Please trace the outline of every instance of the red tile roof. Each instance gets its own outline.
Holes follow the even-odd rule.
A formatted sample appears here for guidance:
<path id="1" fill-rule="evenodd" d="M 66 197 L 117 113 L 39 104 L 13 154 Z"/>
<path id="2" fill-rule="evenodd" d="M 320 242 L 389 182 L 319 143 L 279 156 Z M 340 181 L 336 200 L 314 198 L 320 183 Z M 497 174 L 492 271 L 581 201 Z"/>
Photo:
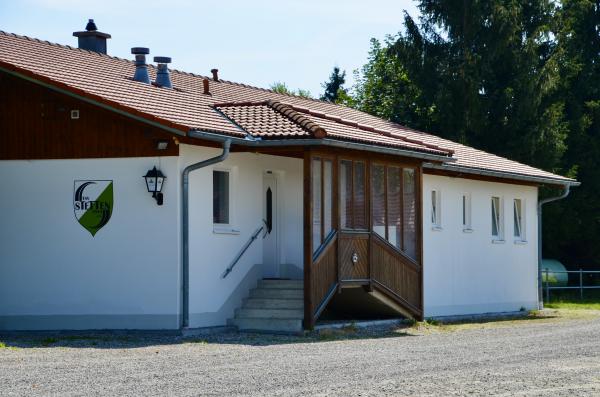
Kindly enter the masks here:
<path id="1" fill-rule="evenodd" d="M 442 156 L 452 157 L 455 162 L 447 164 L 447 168 L 476 173 L 493 173 L 506 178 L 522 179 L 523 177 L 560 183 L 576 182 L 571 179 L 535 168 L 387 121 L 354 109 L 321 101 L 277 93 L 268 90 L 222 80 L 209 82 L 210 95 L 203 94 L 203 76 L 172 70 L 171 77 L 174 89 L 161 88 L 131 80 L 135 67 L 132 61 L 7 33 L 0 31 L 0 67 L 104 103 L 185 133 L 191 130 L 201 130 L 229 136 L 245 138 L 249 135 L 266 139 L 305 138 L 319 138 L 362 143 Z M 156 78 L 156 67 L 149 65 L 150 79 Z"/>

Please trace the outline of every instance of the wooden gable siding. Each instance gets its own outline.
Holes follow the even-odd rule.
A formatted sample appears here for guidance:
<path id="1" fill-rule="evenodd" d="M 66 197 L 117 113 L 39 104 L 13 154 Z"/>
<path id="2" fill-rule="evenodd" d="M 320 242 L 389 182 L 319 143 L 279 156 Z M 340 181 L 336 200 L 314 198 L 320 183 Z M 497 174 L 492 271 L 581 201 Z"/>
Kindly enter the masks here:
<path id="1" fill-rule="evenodd" d="M 179 150 L 173 139 L 175 135 L 160 129 L 98 107 L 8 74 L 0 73 L 0 160 L 37 159 L 63 159 L 170 156 L 179 155 Z M 167 150 L 156 150 L 158 140 L 169 140 Z M 79 110 L 79 119 L 71 119 L 71 110 Z"/>

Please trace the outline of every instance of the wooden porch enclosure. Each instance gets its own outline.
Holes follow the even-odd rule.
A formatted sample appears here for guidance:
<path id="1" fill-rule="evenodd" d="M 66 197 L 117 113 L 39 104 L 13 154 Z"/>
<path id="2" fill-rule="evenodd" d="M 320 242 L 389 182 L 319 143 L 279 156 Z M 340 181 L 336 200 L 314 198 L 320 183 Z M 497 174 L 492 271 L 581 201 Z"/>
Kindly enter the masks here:
<path id="1" fill-rule="evenodd" d="M 304 161 L 304 327 L 311 329 L 331 299 L 344 288 L 361 286 L 367 291 L 382 294 L 407 316 L 419 319 L 423 318 L 422 229 L 422 167 L 419 160 L 357 151 L 319 150 L 305 149 Z"/>

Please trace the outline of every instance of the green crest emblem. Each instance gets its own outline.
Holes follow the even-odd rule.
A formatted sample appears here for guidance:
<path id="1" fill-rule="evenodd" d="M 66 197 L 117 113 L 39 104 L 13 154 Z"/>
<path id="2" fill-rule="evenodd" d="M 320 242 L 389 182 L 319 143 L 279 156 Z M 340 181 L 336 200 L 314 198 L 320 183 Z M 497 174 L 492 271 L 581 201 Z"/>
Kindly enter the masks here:
<path id="1" fill-rule="evenodd" d="M 101 228 L 107 224 L 111 217 L 113 206 L 113 180 L 76 180 L 74 183 L 74 196 L 73 200 L 75 217 L 82 226 L 94 236 Z"/>

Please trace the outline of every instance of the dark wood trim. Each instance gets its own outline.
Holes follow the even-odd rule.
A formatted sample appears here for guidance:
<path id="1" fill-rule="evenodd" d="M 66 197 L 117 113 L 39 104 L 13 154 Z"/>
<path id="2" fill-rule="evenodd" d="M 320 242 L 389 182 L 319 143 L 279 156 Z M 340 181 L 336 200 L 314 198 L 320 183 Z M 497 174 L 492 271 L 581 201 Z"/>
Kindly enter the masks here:
<path id="1" fill-rule="evenodd" d="M 388 167 L 384 165 L 383 167 L 384 173 L 383 177 L 384 191 L 384 220 L 385 230 L 384 232 L 386 240 L 389 240 L 389 220 L 388 197 Z M 371 231 L 373 226 L 373 223 L 371 223 Z M 373 212 L 371 207 L 371 214 Z"/>
<path id="2" fill-rule="evenodd" d="M 168 128 L 180 131 L 181 135 L 185 135 L 190 128 L 165 120 L 156 117 L 145 113 L 138 110 L 104 98 L 102 97 L 54 80 L 50 78 L 40 75 L 6 62 L 0 60 L 0 68 L 5 70 L 4 74 L 9 76 L 9 73 L 15 77 L 36 84 L 42 85 L 45 89 L 55 91 L 59 90 L 69 94 L 62 95 L 72 95 L 104 105 L 119 111 L 123 112 L 148 120 L 149 122 L 161 124 Z"/>
<path id="3" fill-rule="evenodd" d="M 387 295 L 391 298 L 412 311 L 412 312 L 416 314 L 418 318 L 422 318 L 423 314 L 422 310 L 412 305 L 399 295 L 389 288 L 383 284 L 376 280 L 372 280 L 373 285 L 378 291 L 382 292 Z"/>
<path id="4" fill-rule="evenodd" d="M 304 270 L 304 329 L 313 329 L 314 323 L 312 304 L 311 273 L 312 263 L 312 191 L 311 154 L 310 149 L 305 148 L 304 154 L 303 167 L 303 221 Z"/>
<path id="5" fill-rule="evenodd" d="M 2 131 L 2 142 L 0 146 L 0 160 L 73 159 L 106 158 L 151 157 L 179 156 L 179 142 L 184 142 L 186 138 L 159 128 L 86 102 L 12 75 L 0 72 L 0 131 Z M 157 145 L 159 141 L 167 141 L 166 150 L 158 150 Z M 79 110 L 79 118 L 71 118 L 72 110 Z"/>
<path id="6" fill-rule="evenodd" d="M 418 255 L 417 260 L 421 267 L 420 276 L 420 288 L 421 292 L 420 301 L 423 312 L 418 320 L 423 321 L 424 303 L 424 278 L 423 241 L 423 219 L 424 221 L 423 206 L 424 199 L 423 192 L 423 168 L 421 164 L 415 171 L 416 172 L 415 179 L 415 194 L 418 199 L 416 201 L 416 220 L 417 224 L 416 231 L 418 238 L 416 250 L 416 254 Z"/>

